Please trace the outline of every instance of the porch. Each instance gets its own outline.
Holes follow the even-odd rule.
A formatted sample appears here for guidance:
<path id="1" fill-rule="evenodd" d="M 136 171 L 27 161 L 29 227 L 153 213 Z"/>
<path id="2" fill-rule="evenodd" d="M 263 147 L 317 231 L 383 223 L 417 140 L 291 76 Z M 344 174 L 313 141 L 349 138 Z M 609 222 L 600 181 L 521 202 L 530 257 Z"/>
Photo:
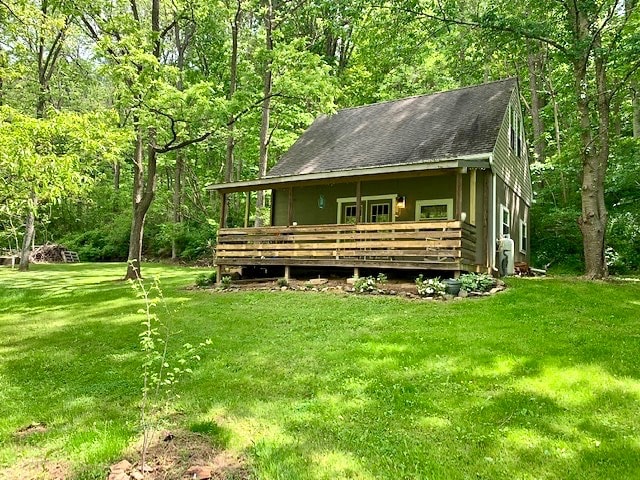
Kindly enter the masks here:
<path id="1" fill-rule="evenodd" d="M 450 271 L 455 273 L 462 271 L 475 271 L 478 267 L 476 237 L 476 227 L 462 220 L 441 221 L 389 222 L 382 223 L 259 227 L 241 228 L 223 228 L 219 230 L 215 261 L 219 268 L 234 266 L 284 266 L 287 273 L 290 266 L 412 269 Z"/>

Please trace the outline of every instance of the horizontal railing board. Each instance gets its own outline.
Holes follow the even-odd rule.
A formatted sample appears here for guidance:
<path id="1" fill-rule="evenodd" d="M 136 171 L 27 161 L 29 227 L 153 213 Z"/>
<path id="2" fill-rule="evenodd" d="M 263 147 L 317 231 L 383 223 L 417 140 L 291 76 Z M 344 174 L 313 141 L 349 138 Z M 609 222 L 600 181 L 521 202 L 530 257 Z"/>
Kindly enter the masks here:
<path id="1" fill-rule="evenodd" d="M 355 224 L 219 229 L 216 262 L 220 265 L 290 265 L 347 266 L 386 266 L 394 268 L 419 268 L 460 270 L 463 264 L 475 264 L 475 227 L 459 221 L 437 221 L 433 222 L 407 222 L 397 223 Z"/>

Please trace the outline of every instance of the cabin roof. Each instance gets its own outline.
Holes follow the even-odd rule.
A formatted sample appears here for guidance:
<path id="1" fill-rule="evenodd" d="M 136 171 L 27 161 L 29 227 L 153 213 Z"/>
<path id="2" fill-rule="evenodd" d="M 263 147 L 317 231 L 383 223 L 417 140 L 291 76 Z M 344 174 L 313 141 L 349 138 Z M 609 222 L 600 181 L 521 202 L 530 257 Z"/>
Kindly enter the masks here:
<path id="1" fill-rule="evenodd" d="M 427 95 L 418 96 L 341 110 L 332 115 L 321 115 L 312 124 L 267 174 L 267 178 L 283 177 L 404 165 L 435 163 L 492 152 L 512 93 L 518 82 L 514 77 L 504 80 Z"/>

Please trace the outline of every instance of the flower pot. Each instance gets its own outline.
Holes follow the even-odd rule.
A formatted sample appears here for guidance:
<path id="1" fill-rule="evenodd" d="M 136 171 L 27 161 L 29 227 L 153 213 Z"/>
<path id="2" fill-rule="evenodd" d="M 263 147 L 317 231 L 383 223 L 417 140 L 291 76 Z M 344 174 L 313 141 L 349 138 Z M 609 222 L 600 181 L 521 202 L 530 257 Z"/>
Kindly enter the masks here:
<path id="1" fill-rule="evenodd" d="M 461 283 L 459 280 L 455 279 L 446 279 L 442 282 L 446 284 L 446 293 L 452 295 L 457 296 L 460 291 L 461 287 Z"/>

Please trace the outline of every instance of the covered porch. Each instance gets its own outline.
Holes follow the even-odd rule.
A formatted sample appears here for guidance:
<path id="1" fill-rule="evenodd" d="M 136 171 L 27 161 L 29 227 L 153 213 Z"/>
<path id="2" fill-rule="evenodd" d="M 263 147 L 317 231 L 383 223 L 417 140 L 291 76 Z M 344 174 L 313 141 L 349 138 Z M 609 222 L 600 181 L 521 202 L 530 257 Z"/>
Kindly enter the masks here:
<path id="1" fill-rule="evenodd" d="M 282 267 L 287 278 L 291 267 L 327 267 L 353 268 L 356 277 L 361 269 L 390 269 L 447 272 L 453 277 L 462 272 L 487 270 L 487 243 L 483 241 L 487 218 L 483 199 L 486 195 L 484 171 L 477 161 L 463 166 L 459 160 L 444 168 L 386 172 L 350 177 L 260 180 L 217 185 L 209 187 L 220 192 L 222 209 L 215 259 L 220 279 L 224 269 L 231 267 Z M 272 202 L 269 226 L 251 226 L 250 215 L 251 191 L 271 189 Z M 244 221 L 235 221 L 236 228 L 227 227 L 228 196 L 233 193 L 246 194 Z"/>

